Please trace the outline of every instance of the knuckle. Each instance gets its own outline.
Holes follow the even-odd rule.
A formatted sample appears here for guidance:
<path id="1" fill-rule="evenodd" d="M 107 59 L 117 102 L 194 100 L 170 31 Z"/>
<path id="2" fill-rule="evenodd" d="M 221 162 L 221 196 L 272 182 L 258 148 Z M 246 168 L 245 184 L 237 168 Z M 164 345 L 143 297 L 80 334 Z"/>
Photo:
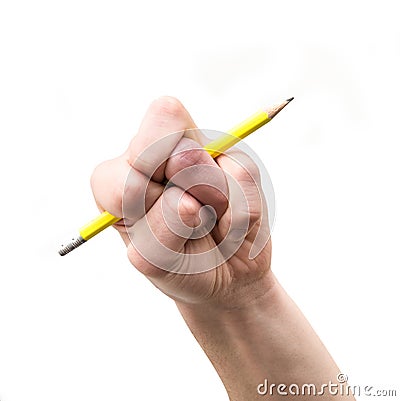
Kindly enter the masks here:
<path id="1" fill-rule="evenodd" d="M 191 227 L 196 227 L 199 222 L 199 213 L 201 206 L 199 202 L 190 195 L 177 187 L 171 187 L 164 191 L 163 198 L 166 207 L 163 211 L 163 218 L 175 225 L 181 225 L 182 223 L 186 226 Z"/>
<path id="2" fill-rule="evenodd" d="M 163 96 L 157 99 L 156 99 L 151 103 L 150 108 L 151 112 L 155 114 L 160 116 L 174 118 L 179 117 L 183 114 L 185 109 L 181 102 L 177 99 L 173 97 L 167 96 Z"/>
<path id="3" fill-rule="evenodd" d="M 252 160 L 251 162 L 246 164 L 245 167 L 249 175 L 254 182 L 258 183 L 261 181 L 261 177 L 260 170 L 256 163 L 255 164 Z"/>
<path id="4" fill-rule="evenodd" d="M 254 182 L 256 183 L 260 182 L 260 172 L 259 168 L 256 163 L 254 163 L 246 154 L 246 157 L 243 157 L 241 161 L 241 171 L 239 174 L 244 181 Z"/>
<path id="5" fill-rule="evenodd" d="M 261 212 L 257 209 L 252 210 L 247 210 L 236 211 L 234 216 L 232 219 L 232 224 L 230 229 L 239 232 L 249 232 L 252 228 L 257 223 L 261 220 Z"/>
<path id="6" fill-rule="evenodd" d="M 182 168 L 193 166 L 199 164 L 205 164 L 206 160 L 205 156 L 204 151 L 198 148 L 192 148 L 190 149 L 186 149 L 181 151 L 177 154 L 176 161 L 181 169 Z"/>
<path id="7" fill-rule="evenodd" d="M 233 166 L 231 166 L 229 171 L 229 175 L 233 177 L 233 179 L 241 185 L 243 182 L 247 182 L 250 181 L 251 176 L 250 175 L 246 169 L 240 164 L 236 162 L 235 162 Z"/>
<path id="8" fill-rule="evenodd" d="M 168 161 L 167 168 L 170 171 L 179 171 L 184 168 L 192 166 L 198 164 L 207 164 L 208 160 L 207 153 L 201 148 L 199 144 L 192 140 L 191 139 L 183 138 L 178 144 L 175 148 L 171 156 Z"/>
<path id="9" fill-rule="evenodd" d="M 263 208 L 263 195 L 259 187 L 245 181 L 241 181 L 239 185 L 231 187 L 229 202 L 233 214 L 233 218 L 242 228 L 248 224 L 249 229 L 262 218 Z"/>
<path id="10" fill-rule="evenodd" d="M 261 181 L 261 175 L 260 170 L 257 164 L 252 160 L 250 156 L 243 152 L 239 151 L 235 151 L 229 154 L 233 162 L 233 166 L 232 166 L 234 177 L 241 181 L 260 183 Z"/>
<path id="11" fill-rule="evenodd" d="M 184 224 L 190 227 L 196 227 L 200 223 L 200 219 L 199 212 L 201 207 L 198 201 L 197 201 L 191 196 L 187 193 L 183 193 L 179 200 L 178 207 L 178 213 L 181 220 Z"/>

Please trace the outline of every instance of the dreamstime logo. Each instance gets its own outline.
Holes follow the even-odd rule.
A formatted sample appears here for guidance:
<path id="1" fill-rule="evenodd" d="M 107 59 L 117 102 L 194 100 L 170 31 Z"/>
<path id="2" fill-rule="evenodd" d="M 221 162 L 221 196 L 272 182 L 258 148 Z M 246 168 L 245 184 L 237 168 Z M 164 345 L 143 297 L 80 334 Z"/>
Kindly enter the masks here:
<path id="1" fill-rule="evenodd" d="M 150 145 L 131 162 L 131 168 L 125 183 L 123 202 L 123 213 L 127 231 L 131 244 L 140 255 L 152 265 L 171 272 L 183 274 L 193 274 L 209 271 L 221 265 L 233 256 L 244 244 L 247 236 L 251 230 L 251 240 L 246 243 L 246 256 L 252 260 L 262 251 L 269 240 L 275 213 L 275 198 L 271 180 L 262 162 L 251 148 L 242 142 L 220 156 L 216 165 L 198 143 L 206 144 L 215 138 L 229 135 L 215 131 L 194 129 L 171 134 Z M 164 187 L 150 178 L 161 171 L 169 181 Z"/>
<path id="2" fill-rule="evenodd" d="M 337 381 L 340 383 L 344 383 L 348 381 L 348 377 L 347 375 L 343 373 L 339 373 L 337 376 Z"/>
<path id="3" fill-rule="evenodd" d="M 321 396 L 325 395 L 342 396 L 347 396 L 352 395 L 356 396 L 389 397 L 397 397 L 398 391 L 394 389 L 383 389 L 368 385 L 351 385 L 347 383 L 348 379 L 347 375 L 343 373 L 339 373 L 334 382 L 330 380 L 329 382 L 317 385 L 312 383 L 306 383 L 301 385 L 293 383 L 291 384 L 281 384 L 269 383 L 267 379 L 266 379 L 257 386 L 257 393 L 260 395 L 271 396 L 275 394 L 282 396 Z"/>

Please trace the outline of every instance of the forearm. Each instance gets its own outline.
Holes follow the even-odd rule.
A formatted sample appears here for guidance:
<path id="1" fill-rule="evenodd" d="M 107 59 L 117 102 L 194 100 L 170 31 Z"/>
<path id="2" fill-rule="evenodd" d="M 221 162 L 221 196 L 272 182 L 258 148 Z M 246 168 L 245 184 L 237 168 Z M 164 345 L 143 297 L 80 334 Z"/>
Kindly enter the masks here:
<path id="1" fill-rule="evenodd" d="M 288 388 L 290 384 L 298 385 L 301 393 L 302 384 L 314 384 L 319 392 L 323 384 L 335 383 L 339 369 L 318 337 L 305 318 L 271 273 L 269 280 L 269 288 L 264 295 L 241 307 L 232 309 L 220 309 L 202 305 L 177 304 L 179 309 L 192 332 L 212 362 L 223 382 L 232 401 L 249 401 L 275 397 L 290 400 L 310 399 L 308 395 L 290 395 Z M 337 395 L 332 395 L 325 387 L 324 395 L 320 395 L 318 399 L 345 399 Z M 272 384 L 278 385 L 282 383 L 286 385 L 286 396 L 280 395 L 276 388 L 270 388 Z M 269 389 L 263 386 L 258 389 L 259 384 L 264 383 L 267 378 Z M 267 390 L 268 394 L 264 396 L 260 395 Z M 297 387 L 291 387 L 295 393 Z"/>

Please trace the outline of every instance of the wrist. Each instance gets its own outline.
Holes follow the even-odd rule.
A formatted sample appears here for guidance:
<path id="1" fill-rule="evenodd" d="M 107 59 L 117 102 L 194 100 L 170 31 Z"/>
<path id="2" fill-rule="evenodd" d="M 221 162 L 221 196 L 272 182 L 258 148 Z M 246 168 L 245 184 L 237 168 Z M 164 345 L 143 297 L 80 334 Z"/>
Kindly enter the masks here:
<path id="1" fill-rule="evenodd" d="M 282 298 L 284 291 L 270 271 L 265 280 L 250 288 L 246 294 L 241 293 L 239 298 L 233 298 L 231 306 L 225 302 L 218 304 L 212 302 L 199 304 L 186 304 L 177 302 L 178 308 L 191 331 L 213 364 L 226 388 L 231 400 L 252 400 L 251 394 L 256 396 L 256 386 L 263 381 L 266 373 L 264 363 L 269 358 L 268 354 L 271 350 L 267 342 L 268 336 L 269 316 L 277 315 L 280 303 L 285 302 Z"/>
<path id="2" fill-rule="evenodd" d="M 273 273 L 269 270 L 262 278 L 252 283 L 233 290 L 214 299 L 206 300 L 200 303 L 188 303 L 179 301 L 175 301 L 178 308 L 185 319 L 195 320 L 200 323 L 207 325 L 220 323 L 225 326 L 236 322 L 240 323 L 244 321 L 255 320 L 255 322 L 260 315 L 261 310 L 264 317 L 268 305 L 270 308 L 274 303 L 278 301 L 277 292 L 280 287 Z"/>

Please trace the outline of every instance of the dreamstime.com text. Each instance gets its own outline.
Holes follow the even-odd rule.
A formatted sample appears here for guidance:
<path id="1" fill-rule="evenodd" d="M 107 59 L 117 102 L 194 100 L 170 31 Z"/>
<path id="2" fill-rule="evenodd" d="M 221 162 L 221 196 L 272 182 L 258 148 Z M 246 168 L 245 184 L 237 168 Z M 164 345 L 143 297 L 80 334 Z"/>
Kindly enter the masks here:
<path id="1" fill-rule="evenodd" d="M 269 383 L 267 378 L 257 386 L 257 393 L 260 395 L 271 396 L 275 395 L 286 396 L 321 396 L 325 395 L 342 396 L 352 395 L 357 396 L 386 397 L 396 397 L 400 392 L 395 389 L 378 389 L 377 387 L 369 385 L 351 385 L 347 383 L 347 374 L 339 373 L 335 382 L 331 381 L 318 385 L 310 383 L 306 383 L 301 385 L 293 383 L 291 384 L 281 384 Z"/>

